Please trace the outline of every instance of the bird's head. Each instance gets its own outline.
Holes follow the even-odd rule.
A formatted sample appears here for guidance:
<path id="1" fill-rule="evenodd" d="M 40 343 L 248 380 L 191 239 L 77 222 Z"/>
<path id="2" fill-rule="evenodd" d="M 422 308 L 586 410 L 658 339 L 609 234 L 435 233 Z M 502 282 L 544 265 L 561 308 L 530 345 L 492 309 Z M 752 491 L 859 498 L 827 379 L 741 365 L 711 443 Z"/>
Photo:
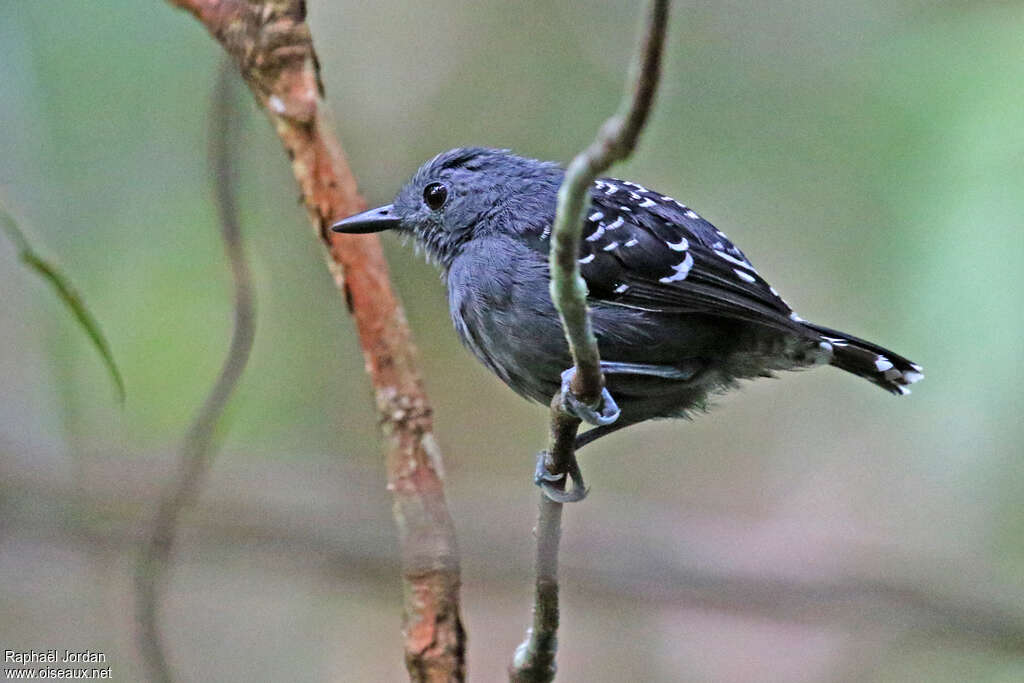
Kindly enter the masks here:
<path id="1" fill-rule="evenodd" d="M 517 156 L 505 150 L 474 147 L 450 149 L 422 165 L 398 193 L 392 203 L 347 218 L 331 226 L 335 232 L 354 234 L 376 232 L 392 229 L 412 235 L 431 257 L 446 269 L 468 241 L 490 231 L 514 233 L 541 228 L 553 219 L 556 195 L 564 171 L 555 164 Z"/>

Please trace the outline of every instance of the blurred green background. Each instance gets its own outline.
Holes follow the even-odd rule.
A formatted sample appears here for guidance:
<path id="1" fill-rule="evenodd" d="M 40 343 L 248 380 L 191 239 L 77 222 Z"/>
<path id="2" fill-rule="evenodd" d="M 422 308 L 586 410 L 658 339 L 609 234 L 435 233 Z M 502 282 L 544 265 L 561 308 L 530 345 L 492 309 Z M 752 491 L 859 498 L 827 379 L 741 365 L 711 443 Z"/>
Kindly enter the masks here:
<path id="1" fill-rule="evenodd" d="M 560 681 L 1024 681 L 1023 650 L 975 625 L 871 589 L 889 585 L 973 608 L 1024 615 L 1024 423 L 1021 419 L 1024 243 L 1024 5 L 1018 2 L 751 2 L 677 3 L 658 105 L 635 157 L 614 172 L 688 202 L 731 236 L 802 316 L 879 342 L 923 364 L 928 378 L 902 401 L 831 369 L 749 384 L 694 421 L 643 425 L 596 444 L 583 457 L 593 495 L 565 515 Z M 230 282 L 217 231 L 205 147 L 210 92 L 221 51 L 193 18 L 158 1 L 33 3 L 0 2 L 0 197 L 38 249 L 62 265 L 101 322 L 126 379 L 129 401 L 119 409 L 96 353 L 45 284 L 19 264 L 12 244 L 0 246 L 0 649 L 89 648 L 107 653 L 116 681 L 143 676 L 132 642 L 131 572 L 134 553 L 184 429 L 213 380 L 230 336 Z M 370 391 L 350 319 L 327 272 L 278 141 L 247 98 L 239 200 L 258 291 L 257 337 L 251 362 L 227 414 L 221 452 L 199 505 L 187 515 L 163 617 L 173 661 L 186 680 L 401 680 L 400 591 L 393 527 Z M 309 16 L 341 138 L 370 205 L 386 202 L 420 162 L 453 145 L 484 144 L 566 162 L 616 106 L 635 35 L 634 3 L 367 3 L 310 1 Z M 545 443 L 546 411 L 514 396 L 458 346 L 436 271 L 388 235 L 383 240 L 418 343 L 447 467 L 447 491 L 461 546 L 472 679 L 498 680 L 528 621 L 536 490 L 530 483 L 534 452 Z"/>

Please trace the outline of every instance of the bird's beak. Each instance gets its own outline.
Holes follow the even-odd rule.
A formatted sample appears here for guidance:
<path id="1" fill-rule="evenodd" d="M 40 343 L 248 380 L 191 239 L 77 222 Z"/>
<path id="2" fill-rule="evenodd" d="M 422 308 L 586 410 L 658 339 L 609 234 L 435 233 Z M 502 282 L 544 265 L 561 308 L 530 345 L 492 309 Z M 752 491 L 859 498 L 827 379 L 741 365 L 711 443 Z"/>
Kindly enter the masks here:
<path id="1" fill-rule="evenodd" d="M 398 217 L 393 215 L 393 205 L 386 205 L 353 215 L 334 224 L 332 230 L 339 233 L 354 234 L 374 233 L 398 227 L 401 221 Z"/>

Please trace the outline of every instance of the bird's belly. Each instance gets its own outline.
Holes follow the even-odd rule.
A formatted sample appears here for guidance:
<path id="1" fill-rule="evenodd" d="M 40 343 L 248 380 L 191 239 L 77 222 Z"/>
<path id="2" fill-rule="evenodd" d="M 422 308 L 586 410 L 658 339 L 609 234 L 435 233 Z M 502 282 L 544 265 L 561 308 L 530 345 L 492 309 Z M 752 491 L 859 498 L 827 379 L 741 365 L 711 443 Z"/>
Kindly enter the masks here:
<path id="1" fill-rule="evenodd" d="M 693 370 L 685 379 L 667 379 L 648 374 L 639 376 L 611 375 L 605 378 L 624 415 L 638 411 L 649 417 L 679 414 L 701 400 L 707 392 L 730 385 L 734 378 L 758 376 L 770 367 L 760 346 L 765 342 L 740 333 L 737 322 L 701 314 L 651 312 L 621 306 L 592 304 L 591 319 L 603 361 Z M 561 374 L 572 363 L 560 321 L 545 288 L 540 291 L 525 288 L 524 279 L 511 277 L 507 271 L 492 265 L 474 275 L 493 286 L 474 288 L 458 287 L 449 290 L 449 304 L 454 325 L 464 345 L 513 390 L 525 397 L 546 404 L 560 387 Z"/>

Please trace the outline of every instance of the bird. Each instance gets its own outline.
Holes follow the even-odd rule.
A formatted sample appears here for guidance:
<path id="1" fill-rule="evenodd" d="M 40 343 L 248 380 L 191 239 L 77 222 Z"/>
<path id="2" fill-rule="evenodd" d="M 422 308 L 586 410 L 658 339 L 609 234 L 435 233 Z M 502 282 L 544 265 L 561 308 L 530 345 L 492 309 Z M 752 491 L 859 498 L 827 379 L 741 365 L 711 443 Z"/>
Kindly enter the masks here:
<path id="1" fill-rule="evenodd" d="M 905 395 L 923 376 L 922 366 L 875 343 L 802 319 L 761 275 L 747 257 L 727 236 L 686 204 L 633 182 L 603 176 L 591 184 L 578 256 L 579 270 L 588 290 L 587 303 L 606 381 L 604 405 L 594 408 L 574 403 L 569 387 L 574 365 L 549 289 L 549 251 L 558 192 L 566 173 L 559 164 L 520 156 L 502 148 L 462 147 L 444 152 L 423 164 L 390 203 L 340 220 L 331 227 L 335 232 L 355 234 L 393 230 L 410 237 L 440 269 L 447 289 L 450 314 L 460 340 L 489 369 L 518 394 L 546 405 L 561 390 L 566 408 L 594 426 L 576 437 L 577 450 L 614 431 L 652 419 L 684 417 L 708 408 L 710 398 L 737 387 L 738 381 L 773 376 L 775 372 L 830 365 L 869 381 L 894 395 Z"/>

